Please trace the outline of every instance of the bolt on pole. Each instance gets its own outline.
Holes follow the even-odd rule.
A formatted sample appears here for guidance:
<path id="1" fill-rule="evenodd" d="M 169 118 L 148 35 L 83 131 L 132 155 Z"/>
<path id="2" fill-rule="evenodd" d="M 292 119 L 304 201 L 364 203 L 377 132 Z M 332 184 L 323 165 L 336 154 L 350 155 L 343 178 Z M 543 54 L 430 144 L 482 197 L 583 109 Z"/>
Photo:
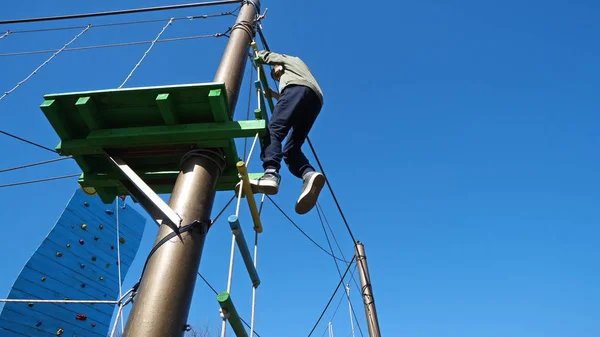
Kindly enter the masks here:
<path id="1" fill-rule="evenodd" d="M 368 268 L 364 246 L 360 241 L 357 241 L 355 247 L 358 267 L 360 278 L 363 299 L 370 337 L 381 337 L 377 313 L 375 305 L 369 271 Z"/>
<path id="2" fill-rule="evenodd" d="M 137 294 L 127 321 L 123 337 L 180 337 L 184 335 L 205 239 L 209 227 L 210 217 L 216 193 L 216 184 L 225 166 L 225 162 L 222 151 L 211 149 L 198 149 L 190 152 L 183 157 L 181 169 L 168 204 L 182 219 L 182 226 L 198 221 L 202 222 L 200 228 L 179 235 L 160 246 L 148 261 L 138 289 Z M 253 23 L 258 13 L 258 9 L 248 1 L 241 8 L 214 80 L 225 83 L 228 93 L 230 114 L 233 115 L 244 73 L 248 49 L 255 33 Z M 164 223 L 160 227 L 154 245 L 174 231 Z M 252 0 L 259 9 L 260 4 L 259 0 Z"/>

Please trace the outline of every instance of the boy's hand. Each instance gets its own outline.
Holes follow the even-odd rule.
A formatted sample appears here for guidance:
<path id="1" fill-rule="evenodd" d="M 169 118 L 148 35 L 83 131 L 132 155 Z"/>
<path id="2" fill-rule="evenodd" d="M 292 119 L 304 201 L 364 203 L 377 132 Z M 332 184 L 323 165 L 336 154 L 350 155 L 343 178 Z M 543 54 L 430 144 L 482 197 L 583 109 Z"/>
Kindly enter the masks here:
<path id="1" fill-rule="evenodd" d="M 271 88 L 269 86 L 269 90 L 271 94 L 271 96 L 277 100 L 279 100 L 280 96 L 278 93 Z"/>

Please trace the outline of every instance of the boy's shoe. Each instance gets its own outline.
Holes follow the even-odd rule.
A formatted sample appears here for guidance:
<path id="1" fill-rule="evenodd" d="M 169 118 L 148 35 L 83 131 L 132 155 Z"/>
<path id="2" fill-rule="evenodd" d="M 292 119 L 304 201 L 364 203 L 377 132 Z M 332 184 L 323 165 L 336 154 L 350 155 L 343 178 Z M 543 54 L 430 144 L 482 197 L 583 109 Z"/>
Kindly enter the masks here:
<path id="1" fill-rule="evenodd" d="M 279 174 L 276 170 L 272 169 L 267 169 L 262 177 L 257 179 L 251 179 L 250 182 L 253 194 L 259 193 L 263 193 L 269 195 L 274 195 L 278 193 L 279 186 L 281 178 Z M 239 195 L 239 189 L 241 186 L 241 182 L 238 182 L 235 187 L 236 195 Z M 242 190 L 242 196 L 244 193 Z"/>
<path id="2" fill-rule="evenodd" d="M 315 205 L 318 199 L 319 194 L 325 183 L 325 178 L 323 174 L 314 171 L 308 173 L 303 176 L 303 186 L 302 191 L 298 200 L 296 204 L 295 209 L 298 214 L 305 214 L 309 212 Z"/>

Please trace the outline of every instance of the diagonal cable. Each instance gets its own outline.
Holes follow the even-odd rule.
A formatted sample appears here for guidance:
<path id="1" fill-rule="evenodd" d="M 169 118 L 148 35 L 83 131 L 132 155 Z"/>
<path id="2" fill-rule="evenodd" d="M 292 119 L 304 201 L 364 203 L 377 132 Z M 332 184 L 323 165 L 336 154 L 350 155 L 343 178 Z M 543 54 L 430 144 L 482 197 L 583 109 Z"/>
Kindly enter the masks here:
<path id="1" fill-rule="evenodd" d="M 152 49 L 156 43 L 165 31 L 167 28 L 171 26 L 174 19 L 175 18 L 171 18 L 152 42 L 148 49 L 145 52 L 142 57 L 134 67 L 124 81 L 118 88 L 120 89 L 127 83 L 134 73 L 139 67 L 145 58 Z"/>
<path id="2" fill-rule="evenodd" d="M 0 36 L 0 40 L 6 37 L 11 34 L 11 31 L 9 30 L 8 29 L 5 33 Z"/>
<path id="3" fill-rule="evenodd" d="M 344 254 L 338 241 L 328 220 L 326 216 L 325 212 L 321 205 L 317 201 L 317 212 L 319 213 L 320 210 L 320 215 L 322 215 L 325 222 L 339 251 L 342 256 L 343 259 L 346 259 L 345 254 Z M 360 293 L 362 292 L 360 287 L 353 274 L 352 273 L 351 278 L 353 280 L 354 284 L 359 292 Z"/>
<path id="4" fill-rule="evenodd" d="M 154 41 L 150 40 L 145 41 L 135 41 L 118 43 L 86 46 L 70 48 L 63 49 L 64 52 L 77 51 L 96 49 L 100 49 L 129 46 L 146 44 L 150 44 Z M 204 35 L 200 35 L 180 37 L 157 40 L 156 43 L 164 43 L 182 41 L 199 39 L 214 38 L 218 38 L 223 36 L 227 36 L 228 30 L 224 33 L 217 33 Z M 0 54 L 0 57 L 6 57 L 28 55 L 48 53 L 56 52 L 58 50 L 37 50 L 33 51 L 29 51 L 8 53 Z"/>
<path id="5" fill-rule="evenodd" d="M 334 255 L 333 255 L 320 245 L 305 232 L 286 214 L 272 198 L 268 195 L 267 196 L 267 197 L 276 208 L 288 219 L 291 224 L 295 227 L 306 237 L 321 250 L 330 256 L 337 260 L 341 261 L 345 263 L 349 263 L 349 262 Z"/>
<path id="6" fill-rule="evenodd" d="M 73 158 L 69 156 L 67 157 L 62 157 L 50 160 L 29 164 L 9 168 L 5 169 L 1 169 L 0 172 L 1 173 L 27 168 L 46 164 L 65 160 Z"/>
<path id="7" fill-rule="evenodd" d="M 89 25 L 72 39 L 72 40 L 65 44 L 62 48 L 57 51 L 49 58 L 45 61 L 24 79 L 21 81 L 14 87 L 0 96 L 0 101 L 13 92 L 27 81 L 40 70 L 65 49 L 74 42 L 82 35 L 89 30 L 93 26 Z"/>
<path id="8" fill-rule="evenodd" d="M 325 226 L 322 215 L 321 214 L 322 210 L 319 210 L 319 207 L 317 207 L 317 213 L 324 233 L 330 250 L 332 254 L 334 253 L 333 248 L 329 239 Z M 352 313 L 358 325 L 358 319 L 349 295 L 345 290 L 344 293 L 348 300 L 350 307 Z M 334 259 L 334 262 L 339 275 L 341 277 L 341 273 L 337 260 Z M 359 324 L 359 330 L 361 334 L 361 336 L 364 336 L 362 330 L 362 329 Z M 350 275 L 352 279 L 354 279 L 353 274 L 352 272 Z M 334 314 L 334 317 L 337 312 L 337 308 Z"/>
<path id="9" fill-rule="evenodd" d="M 311 331 L 308 336 L 309 337 L 310 337 L 318 325 L 328 308 L 338 291 L 340 287 L 344 282 L 345 277 L 348 272 L 352 266 L 352 262 L 355 260 L 356 256 L 353 256 L 352 260 L 349 263 L 343 275 L 337 285 L 332 295 L 329 300 Z"/>
<path id="10" fill-rule="evenodd" d="M 0 188 L 10 187 L 36 183 L 51 181 L 56 180 L 69 178 L 76 177 L 80 176 L 82 174 L 70 174 L 72 175 L 68 175 L 55 177 L 41 179 L 28 181 L 13 183 L 6 184 L 2 185 L 0 185 Z"/>
<path id="11" fill-rule="evenodd" d="M 0 133 L 25 143 L 35 146 L 54 153 L 56 153 L 58 152 L 50 148 L 31 141 L 26 139 L 7 132 L 2 130 L 0 130 Z"/>

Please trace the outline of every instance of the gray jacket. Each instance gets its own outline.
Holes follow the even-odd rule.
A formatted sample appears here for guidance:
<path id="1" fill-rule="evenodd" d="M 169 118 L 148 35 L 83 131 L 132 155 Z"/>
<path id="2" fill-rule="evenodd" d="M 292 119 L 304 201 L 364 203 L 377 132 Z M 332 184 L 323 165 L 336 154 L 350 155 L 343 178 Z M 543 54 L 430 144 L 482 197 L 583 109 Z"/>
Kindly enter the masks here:
<path id="1" fill-rule="evenodd" d="M 270 65 L 283 65 L 284 71 L 280 79 L 279 89 L 279 93 L 282 93 L 285 88 L 290 85 L 300 85 L 307 86 L 315 92 L 323 105 L 323 94 L 321 89 L 315 78 L 314 78 L 307 65 L 298 57 L 261 50 L 258 54 L 258 58 L 262 61 L 260 62 Z"/>

